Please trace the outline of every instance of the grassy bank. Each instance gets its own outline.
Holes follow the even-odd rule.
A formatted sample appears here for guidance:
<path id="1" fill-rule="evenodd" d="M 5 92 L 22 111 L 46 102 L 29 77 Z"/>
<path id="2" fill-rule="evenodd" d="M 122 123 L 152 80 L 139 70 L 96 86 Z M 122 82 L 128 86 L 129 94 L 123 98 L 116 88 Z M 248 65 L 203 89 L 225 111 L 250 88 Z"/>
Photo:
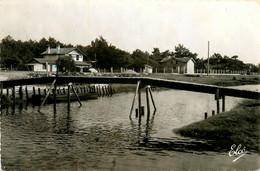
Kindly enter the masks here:
<path id="1" fill-rule="evenodd" d="M 252 101 L 244 101 L 232 110 L 228 112 L 221 113 L 217 115 L 211 117 L 205 120 L 197 122 L 181 128 L 173 130 L 175 132 L 183 136 L 191 137 L 201 139 L 213 140 L 212 143 L 220 147 L 230 149 L 231 144 L 241 144 L 247 148 L 245 149 L 255 150 L 260 152 L 259 139 L 260 141 L 260 102 Z"/>

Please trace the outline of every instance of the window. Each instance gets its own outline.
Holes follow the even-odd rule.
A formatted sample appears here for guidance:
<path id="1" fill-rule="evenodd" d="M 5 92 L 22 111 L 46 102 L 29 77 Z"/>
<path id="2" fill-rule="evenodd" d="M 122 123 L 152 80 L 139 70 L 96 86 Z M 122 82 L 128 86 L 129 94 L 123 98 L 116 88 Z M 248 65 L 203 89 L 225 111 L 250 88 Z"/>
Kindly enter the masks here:
<path id="1" fill-rule="evenodd" d="M 73 55 L 69 54 L 70 57 L 73 57 L 71 56 Z"/>
<path id="2" fill-rule="evenodd" d="M 42 67 L 43 70 L 46 70 L 47 69 L 46 64 L 43 64 Z"/>
<path id="3" fill-rule="evenodd" d="M 176 61 L 176 64 L 178 64 L 178 61 Z"/>
<path id="4" fill-rule="evenodd" d="M 78 62 L 79 58 L 79 55 L 76 55 L 76 59 Z"/>

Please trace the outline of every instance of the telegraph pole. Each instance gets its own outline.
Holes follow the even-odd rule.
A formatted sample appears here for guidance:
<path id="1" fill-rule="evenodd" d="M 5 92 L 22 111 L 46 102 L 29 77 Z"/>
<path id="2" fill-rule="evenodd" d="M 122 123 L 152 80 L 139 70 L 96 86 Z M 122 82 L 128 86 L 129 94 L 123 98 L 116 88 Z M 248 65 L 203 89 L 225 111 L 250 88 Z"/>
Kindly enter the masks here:
<path id="1" fill-rule="evenodd" d="M 210 45 L 210 41 L 208 41 L 208 57 L 207 70 L 207 75 L 209 75 L 209 51 Z"/>

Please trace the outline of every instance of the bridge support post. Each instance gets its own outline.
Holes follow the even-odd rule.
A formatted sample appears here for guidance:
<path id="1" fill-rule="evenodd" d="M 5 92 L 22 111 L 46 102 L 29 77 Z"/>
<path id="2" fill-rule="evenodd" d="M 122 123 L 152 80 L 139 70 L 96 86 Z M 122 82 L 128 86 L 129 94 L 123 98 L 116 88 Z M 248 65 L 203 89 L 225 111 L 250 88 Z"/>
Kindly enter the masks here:
<path id="1" fill-rule="evenodd" d="M 82 105 L 82 104 L 80 100 L 76 91 L 75 90 L 73 85 L 71 85 L 72 90 L 78 101 L 80 105 L 81 107 Z"/>
<path id="2" fill-rule="evenodd" d="M 56 113 L 56 100 L 57 88 L 57 84 L 55 80 L 54 87 L 54 113 Z"/>
<path id="3" fill-rule="evenodd" d="M 141 115 L 142 111 L 141 100 L 141 90 L 139 86 L 138 88 L 138 105 L 139 119 L 139 123 L 141 123 Z"/>
<path id="4" fill-rule="evenodd" d="M 147 118 L 149 118 L 150 113 L 150 109 L 149 96 L 149 90 L 150 86 L 149 85 L 147 89 L 146 87 L 146 95 L 147 109 Z"/>
<path id="5" fill-rule="evenodd" d="M 222 98 L 222 112 L 225 112 L 225 95 L 223 95 Z"/>
<path id="6" fill-rule="evenodd" d="M 69 112 L 70 110 L 70 84 L 68 84 L 67 97 L 67 106 Z"/>
<path id="7" fill-rule="evenodd" d="M 139 86 L 140 86 L 141 81 L 139 81 L 137 83 L 136 91 L 133 100 L 131 108 L 129 118 L 132 121 L 131 116 L 132 115 L 133 107 L 134 107 L 134 102 L 135 102 L 136 95 L 138 94 Z M 138 112 L 135 112 L 138 113 Z M 137 110 L 136 111 L 137 111 Z"/>
<path id="8" fill-rule="evenodd" d="M 217 114 L 220 113 L 220 109 L 219 98 L 219 89 L 217 89 L 216 92 L 216 98 L 217 110 Z"/>
<path id="9" fill-rule="evenodd" d="M 13 86 L 12 96 L 13 98 L 13 104 L 15 104 L 15 99 L 16 101 L 15 97 L 16 99 L 15 94 L 15 86 Z"/>
<path id="10" fill-rule="evenodd" d="M 157 110 L 155 104 L 152 93 L 151 88 L 149 88 L 149 90 L 152 102 L 154 109 L 154 115 L 156 111 Z"/>

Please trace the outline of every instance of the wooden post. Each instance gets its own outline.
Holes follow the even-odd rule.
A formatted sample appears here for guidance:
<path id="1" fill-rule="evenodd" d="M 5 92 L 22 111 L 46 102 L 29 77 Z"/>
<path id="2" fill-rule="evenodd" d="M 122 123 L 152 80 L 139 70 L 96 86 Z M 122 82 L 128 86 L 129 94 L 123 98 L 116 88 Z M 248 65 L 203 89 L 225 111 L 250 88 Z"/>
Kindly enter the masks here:
<path id="1" fill-rule="evenodd" d="M 44 96 L 48 95 L 47 94 L 47 90 L 45 88 L 44 90 Z"/>
<path id="2" fill-rule="evenodd" d="M 6 94 L 8 98 L 9 96 L 9 89 L 7 87 L 6 92 L 7 90 Z"/>
<path id="3" fill-rule="evenodd" d="M 102 91 L 103 95 L 101 96 L 104 96 L 105 95 L 104 86 L 102 86 Z"/>
<path id="4" fill-rule="evenodd" d="M 26 100 L 27 103 L 29 100 L 29 98 L 27 86 L 25 88 Z"/>
<path id="5" fill-rule="evenodd" d="M 138 91 L 138 108 L 139 118 L 139 122 L 141 122 L 141 111 L 142 113 L 141 108 L 141 90 L 139 86 Z"/>
<path id="6" fill-rule="evenodd" d="M 144 106 L 141 106 L 141 113 L 142 111 L 141 115 L 144 115 Z"/>
<path id="7" fill-rule="evenodd" d="M 66 94 L 66 91 L 64 87 L 63 90 L 63 94 Z"/>
<path id="8" fill-rule="evenodd" d="M 155 73 L 157 73 L 157 67 L 155 70 Z"/>
<path id="9" fill-rule="evenodd" d="M 13 88 L 12 94 L 13 92 L 12 96 L 13 98 L 13 102 L 15 105 L 15 85 Z"/>
<path id="10" fill-rule="evenodd" d="M 219 103 L 219 89 L 217 89 L 216 92 L 216 96 L 217 110 L 217 114 L 220 113 L 219 106 L 220 108 Z"/>
<path id="11" fill-rule="evenodd" d="M 20 86 L 19 89 L 19 99 L 22 100 L 23 98 L 22 86 Z"/>
<path id="12" fill-rule="evenodd" d="M 204 116 L 205 114 L 205 119 L 207 119 L 207 112 L 205 112 L 205 113 Z"/>
<path id="13" fill-rule="evenodd" d="M 37 94 L 36 93 L 35 91 L 35 87 L 33 87 L 33 95 Z"/>
<path id="14" fill-rule="evenodd" d="M 138 116 L 138 108 L 135 109 L 136 115 L 136 119 Z"/>
<path id="15" fill-rule="evenodd" d="M 38 94 L 41 95 L 41 91 L 39 87 L 38 90 Z"/>
<path id="16" fill-rule="evenodd" d="M 2 103 L 3 91 L 3 82 L 0 82 L 0 109 L 2 110 Z M 0 114 L 2 114 L 2 111 L 1 111 L 0 110 Z"/>
<path id="17" fill-rule="evenodd" d="M 39 112 L 41 108 L 47 99 L 49 95 L 52 90 L 53 85 L 56 83 L 56 78 L 51 85 L 48 91 L 46 96 L 45 97 L 45 98 L 41 104 L 41 105 L 38 110 Z"/>
<path id="18" fill-rule="evenodd" d="M 154 112 L 157 110 L 155 104 L 151 90 L 151 88 L 149 88 L 149 90 L 152 102 L 154 108 Z"/>
<path id="19" fill-rule="evenodd" d="M 68 84 L 67 98 L 67 106 L 69 112 L 70 110 L 70 84 Z"/>
<path id="20" fill-rule="evenodd" d="M 222 112 L 225 112 L 225 95 L 223 95 L 222 98 Z"/>
<path id="21" fill-rule="evenodd" d="M 136 91 L 134 95 L 134 98 L 133 99 L 131 108 L 130 112 L 129 119 L 132 120 L 131 118 L 132 112 L 133 109 L 136 96 L 138 93 L 139 88 L 141 81 L 138 81 L 137 84 Z M 138 115 L 138 110 L 136 109 L 137 112 L 136 112 Z"/>
<path id="22" fill-rule="evenodd" d="M 55 80 L 54 87 L 54 95 L 53 93 L 54 97 L 54 110 L 55 112 L 53 113 L 56 113 L 56 98 L 57 88 L 57 84 Z"/>
<path id="23" fill-rule="evenodd" d="M 79 98 L 77 93 L 74 89 L 74 87 L 75 86 L 71 85 L 72 90 L 76 97 L 81 107 L 82 105 L 82 104 Z"/>
<path id="24" fill-rule="evenodd" d="M 150 116 L 150 109 L 149 96 L 149 88 L 146 88 L 146 95 L 147 109 L 147 118 L 148 116 L 149 114 Z"/>
<path id="25" fill-rule="evenodd" d="M 165 67 L 163 70 L 163 73 L 165 73 Z"/>
<path id="26" fill-rule="evenodd" d="M 212 111 L 212 116 L 216 115 L 215 114 L 215 111 L 213 109 Z"/>

